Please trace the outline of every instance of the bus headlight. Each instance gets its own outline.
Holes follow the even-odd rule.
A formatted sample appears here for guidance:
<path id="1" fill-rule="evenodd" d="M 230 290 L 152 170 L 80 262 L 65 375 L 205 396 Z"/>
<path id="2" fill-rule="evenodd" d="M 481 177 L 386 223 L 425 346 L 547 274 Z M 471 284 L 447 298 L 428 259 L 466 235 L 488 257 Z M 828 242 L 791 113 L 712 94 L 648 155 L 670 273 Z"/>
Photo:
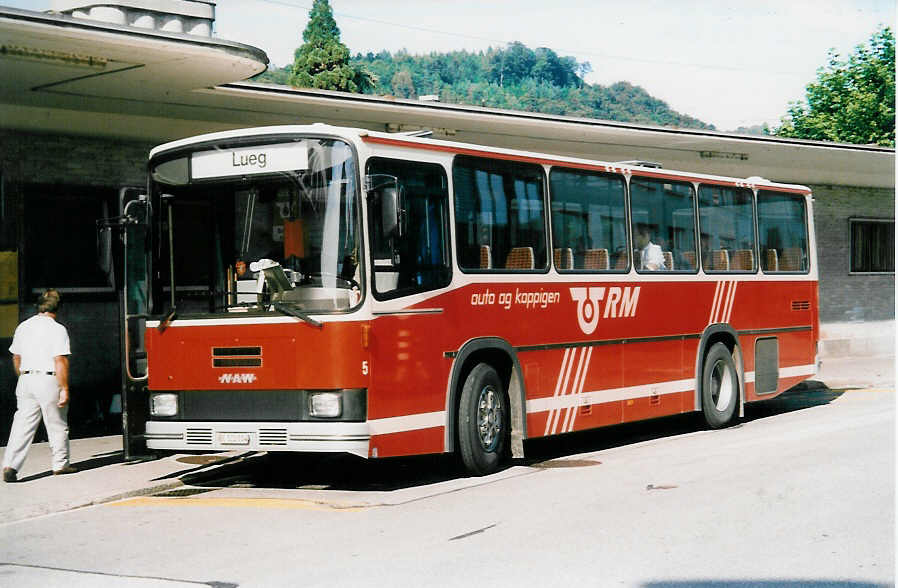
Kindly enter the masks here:
<path id="1" fill-rule="evenodd" d="M 340 393 L 336 392 L 320 392 L 309 394 L 309 415 L 314 418 L 336 418 L 342 416 L 342 398 Z"/>
<path id="2" fill-rule="evenodd" d="M 150 395 L 150 412 L 151 416 L 164 417 L 169 417 L 176 416 L 178 412 L 178 395 L 174 393 L 156 393 Z"/>

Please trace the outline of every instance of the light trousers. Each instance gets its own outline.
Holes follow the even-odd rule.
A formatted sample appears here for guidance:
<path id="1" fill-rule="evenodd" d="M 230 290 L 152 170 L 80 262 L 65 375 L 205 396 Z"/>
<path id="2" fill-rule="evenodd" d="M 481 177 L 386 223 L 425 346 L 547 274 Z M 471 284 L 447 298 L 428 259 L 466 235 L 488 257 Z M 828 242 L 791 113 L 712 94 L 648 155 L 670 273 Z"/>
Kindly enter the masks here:
<path id="1" fill-rule="evenodd" d="M 69 465 L 69 431 L 67 421 L 68 404 L 61 408 L 57 405 L 60 391 L 56 377 L 43 374 L 24 374 L 19 377 L 16 389 L 17 408 L 13 421 L 3 461 L 3 468 L 8 467 L 20 472 L 42 418 L 46 428 L 51 452 L 52 468 L 55 472 Z"/>

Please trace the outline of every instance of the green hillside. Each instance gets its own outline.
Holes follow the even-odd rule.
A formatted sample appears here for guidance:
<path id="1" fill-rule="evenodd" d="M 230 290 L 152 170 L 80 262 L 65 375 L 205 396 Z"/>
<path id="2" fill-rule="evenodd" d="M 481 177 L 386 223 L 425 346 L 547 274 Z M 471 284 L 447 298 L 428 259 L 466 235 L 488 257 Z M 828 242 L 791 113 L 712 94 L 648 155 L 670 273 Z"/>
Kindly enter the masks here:
<path id="1" fill-rule="evenodd" d="M 647 124 L 707 129 L 715 128 L 695 118 L 674 111 L 664 102 L 653 97 L 640 87 L 622 81 L 609 86 L 585 83 L 583 77 L 592 70 L 588 63 L 581 63 L 570 57 L 561 57 L 548 48 L 531 49 L 520 43 L 513 43 L 502 49 L 490 49 L 485 52 L 458 51 L 425 55 L 411 55 L 405 51 L 358 54 L 350 60 L 353 66 L 365 68 L 378 79 L 370 93 L 405 98 L 416 98 L 423 95 L 437 95 L 441 102 Z M 290 66 L 261 74 L 254 80 L 286 84 L 290 73 Z"/>

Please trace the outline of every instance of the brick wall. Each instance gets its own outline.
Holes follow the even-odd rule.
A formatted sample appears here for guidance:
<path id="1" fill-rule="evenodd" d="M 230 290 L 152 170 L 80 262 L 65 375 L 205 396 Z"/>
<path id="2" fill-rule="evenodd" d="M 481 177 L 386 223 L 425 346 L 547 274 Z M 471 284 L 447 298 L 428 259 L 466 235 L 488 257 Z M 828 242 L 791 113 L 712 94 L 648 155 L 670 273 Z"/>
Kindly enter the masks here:
<path id="1" fill-rule="evenodd" d="M 0 131 L 0 166 L 6 182 L 62 183 L 109 187 L 128 185 L 146 185 L 146 163 L 149 151 L 155 145 L 148 143 L 73 136 L 25 133 L 14 131 Z"/>
<path id="2" fill-rule="evenodd" d="M 895 190 L 858 187 L 834 186 L 810 186 L 814 192 L 815 222 L 820 273 L 819 279 L 820 317 L 821 322 L 837 322 L 853 320 L 869 321 L 895 319 L 894 274 L 870 275 L 849 275 L 849 218 L 856 217 L 893 219 L 895 207 Z"/>

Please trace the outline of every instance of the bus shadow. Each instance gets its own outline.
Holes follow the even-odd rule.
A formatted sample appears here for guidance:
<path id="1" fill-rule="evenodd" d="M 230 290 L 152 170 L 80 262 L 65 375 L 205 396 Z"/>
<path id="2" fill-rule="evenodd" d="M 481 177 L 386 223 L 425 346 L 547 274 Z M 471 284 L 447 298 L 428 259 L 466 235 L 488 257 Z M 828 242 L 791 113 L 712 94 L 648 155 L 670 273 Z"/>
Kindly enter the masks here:
<path id="1" fill-rule="evenodd" d="M 231 466 L 223 466 L 216 477 L 207 481 L 193 482 L 194 486 L 205 486 L 243 488 L 355 491 L 373 492 L 398 490 L 435 484 L 466 476 L 453 455 L 434 455 L 368 460 L 346 454 L 309 455 L 282 453 L 256 455 Z"/>
<path id="2" fill-rule="evenodd" d="M 698 411 L 684 414 L 618 425 L 542 439 L 535 439 L 528 442 L 526 464 L 538 467 L 546 462 L 568 456 L 605 450 L 699 431 L 708 429 Z M 833 390 L 818 382 L 806 382 L 772 399 L 746 404 L 744 416 L 735 426 L 761 419 L 829 404 L 843 394 L 845 390 Z"/>
<path id="3" fill-rule="evenodd" d="M 368 460 L 345 454 L 310 455 L 283 453 L 249 455 L 233 464 L 222 465 L 214 479 L 191 481 L 194 486 L 211 487 L 326 490 L 371 492 L 399 490 L 436 484 L 468 476 L 454 455 L 434 455 Z M 525 441 L 525 459 L 513 461 L 509 466 L 521 465 L 534 468 L 581 467 L 599 464 L 594 460 L 561 459 L 619 447 L 706 430 L 699 412 L 678 415 Z M 773 399 L 747 405 L 744 418 L 739 422 L 744 423 L 828 404 L 843 394 L 844 390 L 833 390 L 814 382 L 794 388 Z"/>
<path id="4" fill-rule="evenodd" d="M 755 420 L 829 404 L 844 394 L 846 390 L 842 389 L 834 390 L 817 381 L 806 381 L 776 397 L 772 399 L 753 403 L 746 405 L 744 422 L 749 422 Z"/>

